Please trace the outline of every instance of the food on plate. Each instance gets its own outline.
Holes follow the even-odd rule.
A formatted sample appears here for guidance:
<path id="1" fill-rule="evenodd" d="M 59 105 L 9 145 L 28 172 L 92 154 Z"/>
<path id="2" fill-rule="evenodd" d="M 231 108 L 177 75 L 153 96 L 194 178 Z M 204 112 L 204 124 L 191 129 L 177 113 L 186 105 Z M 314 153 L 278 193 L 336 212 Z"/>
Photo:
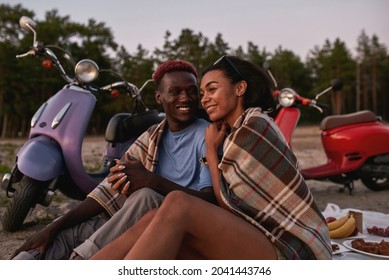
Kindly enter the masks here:
<path id="1" fill-rule="evenodd" d="M 349 237 L 353 235 L 355 235 L 356 229 L 356 221 L 353 215 L 352 214 L 348 214 L 346 215 L 341 217 L 335 221 L 331 222 L 328 223 L 328 227 L 330 231 L 330 238 L 336 239 L 340 239 Z"/>
<path id="2" fill-rule="evenodd" d="M 379 246 L 379 251 L 380 255 L 382 255 L 389 256 L 389 242 L 386 242 L 383 240 L 379 243 L 378 248 Z"/>
<path id="3" fill-rule="evenodd" d="M 372 254 L 376 254 L 380 255 L 389 256 L 389 242 L 383 240 L 380 242 L 374 242 L 370 241 L 368 242 L 363 239 L 359 238 L 357 239 L 356 239 L 351 242 L 351 246 L 355 249 L 366 252 Z"/>
<path id="4" fill-rule="evenodd" d="M 333 243 L 331 244 L 332 250 L 333 252 L 339 250 L 340 249 L 338 244 Z"/>
<path id="5" fill-rule="evenodd" d="M 384 237 L 389 237 L 389 226 L 386 228 L 374 226 L 372 227 L 367 227 L 367 230 L 369 234 L 376 235 Z"/>
<path id="6" fill-rule="evenodd" d="M 356 239 L 351 242 L 351 246 L 356 249 L 362 251 L 373 254 L 378 254 L 378 243 L 376 242 L 367 242 L 363 239 Z"/>

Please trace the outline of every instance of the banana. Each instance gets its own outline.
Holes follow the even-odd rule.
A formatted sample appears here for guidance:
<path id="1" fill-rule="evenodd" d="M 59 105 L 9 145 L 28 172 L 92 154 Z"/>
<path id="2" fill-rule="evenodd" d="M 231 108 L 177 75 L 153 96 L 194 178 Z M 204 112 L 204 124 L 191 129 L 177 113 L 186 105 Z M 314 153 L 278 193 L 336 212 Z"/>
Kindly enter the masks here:
<path id="1" fill-rule="evenodd" d="M 346 215 L 339 218 L 335 221 L 328 223 L 328 227 L 330 231 L 338 228 L 342 226 L 349 218 L 349 214 Z"/>
<path id="2" fill-rule="evenodd" d="M 330 238 L 337 239 L 345 238 L 350 236 L 354 231 L 356 222 L 354 216 L 352 215 L 350 215 L 345 223 L 341 226 L 333 230 L 330 230 Z"/>

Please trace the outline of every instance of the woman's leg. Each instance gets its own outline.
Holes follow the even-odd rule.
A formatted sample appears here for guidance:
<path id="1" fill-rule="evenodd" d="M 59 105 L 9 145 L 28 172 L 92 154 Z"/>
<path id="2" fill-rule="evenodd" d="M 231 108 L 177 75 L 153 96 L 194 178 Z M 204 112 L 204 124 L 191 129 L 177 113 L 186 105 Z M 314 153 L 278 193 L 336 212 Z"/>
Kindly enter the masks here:
<path id="1" fill-rule="evenodd" d="M 123 259 L 130 250 L 139 237 L 141 236 L 145 229 L 153 218 L 157 210 L 158 209 L 153 209 L 142 217 L 141 219 L 125 232 L 116 239 L 111 242 L 100 250 L 93 256 L 89 259 L 96 260 L 116 260 Z"/>
<path id="2" fill-rule="evenodd" d="M 277 259 L 276 253 L 272 244 L 259 230 L 241 218 L 219 207 L 179 191 L 169 193 L 162 205 L 155 214 L 152 220 L 144 232 L 126 256 L 129 259 L 174 259 L 180 256 L 180 252 L 181 248 L 189 247 L 203 257 L 209 259 Z"/>

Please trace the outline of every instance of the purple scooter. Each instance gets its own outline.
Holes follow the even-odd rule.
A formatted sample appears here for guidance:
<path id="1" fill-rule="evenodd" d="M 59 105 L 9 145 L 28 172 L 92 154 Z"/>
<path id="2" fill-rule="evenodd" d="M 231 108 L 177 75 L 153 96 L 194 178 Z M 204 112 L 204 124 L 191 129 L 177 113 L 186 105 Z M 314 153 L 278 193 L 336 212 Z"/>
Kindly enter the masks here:
<path id="1" fill-rule="evenodd" d="M 16 163 L 11 172 L 4 175 L 1 185 L 11 199 L 3 216 L 2 221 L 3 229 L 12 232 L 20 229 L 29 211 L 37 204 L 49 206 L 57 189 L 70 198 L 81 200 L 92 190 L 108 175 L 110 167 L 115 163 L 115 159 L 120 158 L 137 137 L 150 126 L 162 120 L 164 116 L 155 110 L 149 110 L 143 102 L 140 93 L 149 80 L 139 89 L 132 84 L 123 80 L 101 87 L 92 84 L 101 72 L 94 61 L 87 59 L 82 60 L 75 65 L 74 77 L 67 74 L 52 49 L 56 48 L 65 52 L 66 56 L 71 56 L 67 52 L 56 46 L 45 46 L 36 41 L 35 22 L 27 17 L 21 17 L 19 26 L 30 31 L 34 34 L 33 47 L 27 53 L 17 56 L 18 58 L 30 55 L 35 56 L 50 63 L 56 68 L 67 83 L 63 88 L 41 105 L 31 120 L 31 127 L 28 140 L 19 151 L 16 158 Z M 83 139 L 95 105 L 96 99 L 95 94 L 110 93 L 114 91 L 124 92 L 134 99 L 134 109 L 132 113 L 119 113 L 112 117 L 107 127 L 105 137 L 107 143 L 101 170 L 96 173 L 89 173 L 84 169 L 81 153 Z"/>

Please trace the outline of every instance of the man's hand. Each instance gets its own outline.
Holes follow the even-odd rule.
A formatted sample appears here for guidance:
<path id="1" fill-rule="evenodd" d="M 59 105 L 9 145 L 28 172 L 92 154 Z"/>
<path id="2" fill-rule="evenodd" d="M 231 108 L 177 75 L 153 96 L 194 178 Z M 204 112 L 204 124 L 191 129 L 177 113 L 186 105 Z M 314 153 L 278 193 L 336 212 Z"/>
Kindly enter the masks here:
<path id="1" fill-rule="evenodd" d="M 116 190 L 124 195 L 128 195 L 141 188 L 146 187 L 152 187 L 153 178 L 155 178 L 155 173 L 149 171 L 144 167 L 142 163 L 127 154 L 125 156 L 125 162 L 117 160 L 115 166 L 110 169 L 111 175 L 108 179 L 108 183 L 112 183 L 112 189 Z"/>
<path id="2" fill-rule="evenodd" d="M 50 244 L 53 238 L 54 234 L 49 226 L 47 226 L 30 238 L 14 252 L 10 259 L 12 259 L 21 252 L 24 251 L 28 251 L 34 249 L 40 250 L 39 259 L 43 259 Z"/>

